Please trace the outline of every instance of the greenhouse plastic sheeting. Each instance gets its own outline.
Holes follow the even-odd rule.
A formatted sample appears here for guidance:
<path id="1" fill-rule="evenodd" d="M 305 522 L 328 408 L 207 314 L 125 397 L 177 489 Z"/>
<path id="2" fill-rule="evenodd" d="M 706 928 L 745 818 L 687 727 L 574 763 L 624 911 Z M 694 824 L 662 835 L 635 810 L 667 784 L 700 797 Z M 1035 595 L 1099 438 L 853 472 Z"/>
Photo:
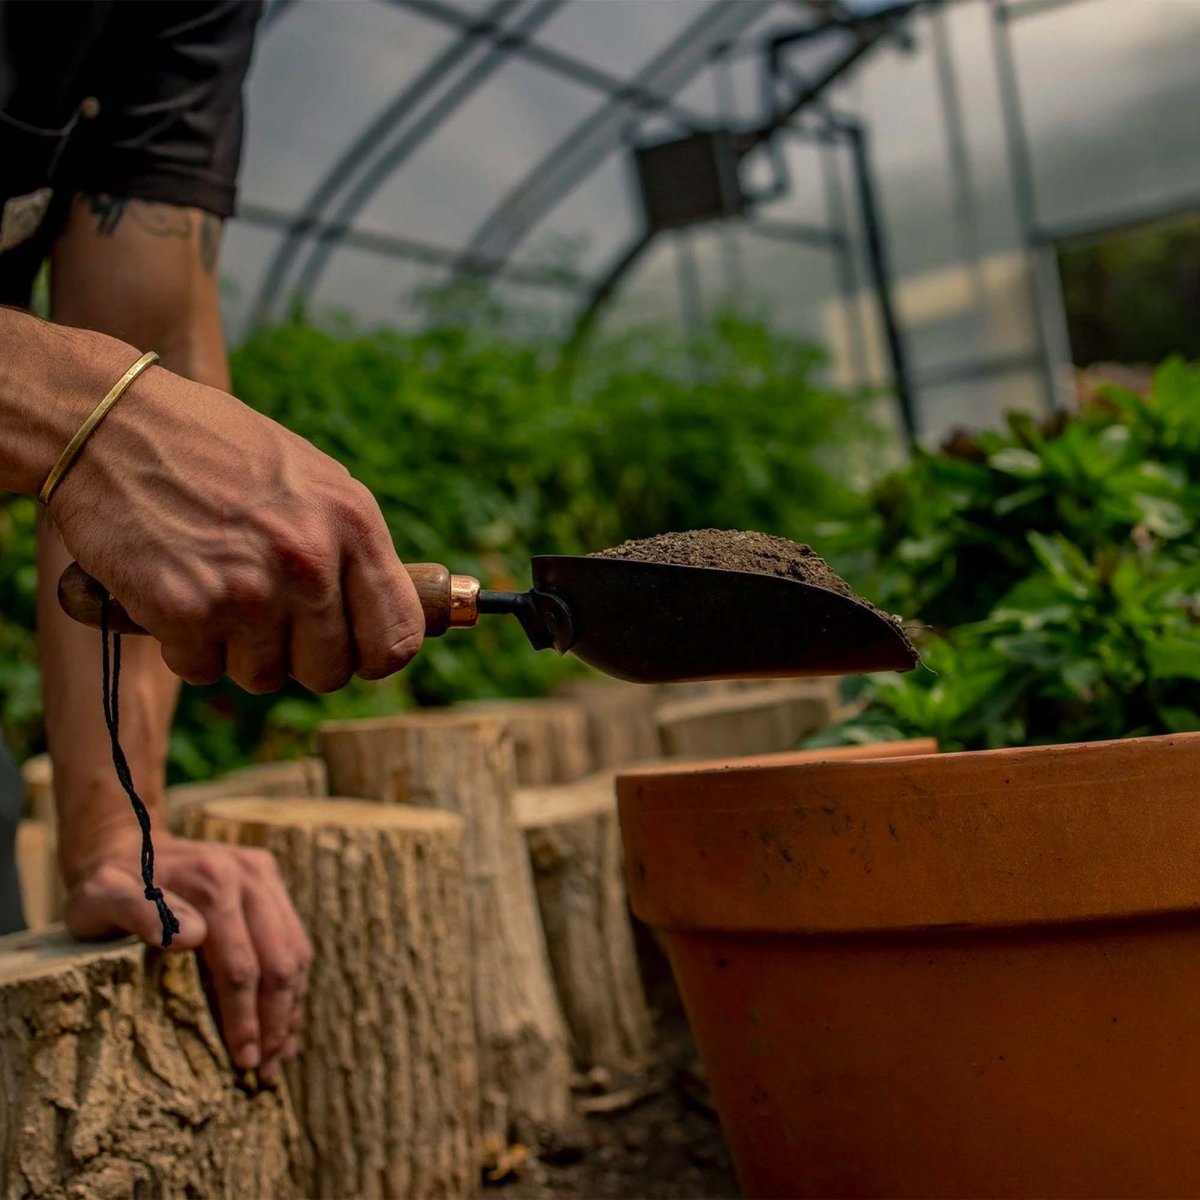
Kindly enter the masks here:
<path id="1" fill-rule="evenodd" d="M 829 5 L 792 0 L 407 0 L 277 0 L 267 11 L 250 79 L 241 214 L 228 235 L 226 308 L 234 334 L 302 299 L 314 310 L 343 309 L 369 322 L 417 320 L 412 290 L 482 264 L 516 303 L 531 296 L 567 333 L 593 287 L 641 234 L 643 220 L 630 163 L 629 144 L 695 127 L 755 128 L 766 120 L 766 46 L 773 35 L 816 26 L 834 9 L 860 17 L 899 7 L 894 0 Z M 1030 232 L 1050 240 L 1200 205 L 1200 145 L 1194 115 L 1200 105 L 1200 4 L 1164 0 L 1012 0 L 1003 23 L 990 0 L 958 0 L 918 9 L 798 115 L 778 143 L 789 181 L 785 195 L 754 205 L 747 220 L 662 236 L 618 285 L 605 320 L 691 320 L 723 303 L 768 307 L 776 320 L 829 346 L 837 379 L 886 385 L 890 379 L 851 162 L 804 139 L 819 109 L 862 120 L 867 132 L 896 303 L 919 397 L 927 393 L 927 429 L 945 428 L 956 411 L 993 410 L 1000 395 L 1034 407 L 1048 398 L 1038 379 L 1046 360 L 1026 253 Z M 996 38 L 1002 23 L 1010 39 L 1032 187 L 1032 213 L 1022 222 L 997 68 Z M 817 79 L 854 36 L 837 30 L 785 50 L 789 87 Z M 755 150 L 742 165 L 749 181 L 773 177 L 767 154 Z M 843 259 L 812 236 L 823 229 L 847 238 Z M 962 108 L 957 132 L 946 115 L 947 86 Z M 699 296 L 680 296 L 691 279 L 699 279 Z"/>

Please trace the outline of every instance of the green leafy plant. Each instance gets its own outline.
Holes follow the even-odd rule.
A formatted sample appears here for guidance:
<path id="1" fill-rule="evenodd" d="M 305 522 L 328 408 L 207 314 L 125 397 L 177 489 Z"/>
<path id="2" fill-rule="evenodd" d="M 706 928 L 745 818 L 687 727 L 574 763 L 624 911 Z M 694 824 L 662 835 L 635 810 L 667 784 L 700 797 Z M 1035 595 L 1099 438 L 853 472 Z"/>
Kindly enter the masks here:
<path id="1" fill-rule="evenodd" d="M 867 709 L 860 717 L 823 735 L 828 741 L 932 734 L 947 749 L 1109 738 L 1200 728 L 1200 558 L 1195 539 L 1200 512 L 1200 369 L 1172 359 L 1158 371 L 1149 398 L 1110 387 L 1095 404 L 1040 425 L 1025 417 L 1011 417 L 1006 432 L 954 437 L 941 452 L 922 454 L 906 469 L 883 480 L 872 493 L 873 516 L 848 539 L 890 607 L 933 626 L 924 649 L 924 666 L 908 676 L 878 677 L 866 686 Z"/>

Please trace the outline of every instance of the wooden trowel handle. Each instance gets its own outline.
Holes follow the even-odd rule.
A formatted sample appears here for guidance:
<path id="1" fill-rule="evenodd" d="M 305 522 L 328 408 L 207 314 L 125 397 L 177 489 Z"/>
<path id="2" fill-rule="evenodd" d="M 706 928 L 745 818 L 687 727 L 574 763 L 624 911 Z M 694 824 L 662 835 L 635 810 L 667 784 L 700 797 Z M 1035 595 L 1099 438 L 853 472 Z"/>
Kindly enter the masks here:
<path id="1" fill-rule="evenodd" d="M 478 618 L 479 581 L 470 576 L 452 575 L 444 565 L 430 563 L 414 563 L 404 565 L 416 588 L 426 620 L 426 636 L 441 636 L 448 628 L 474 626 Z M 102 603 L 108 596 L 107 588 L 73 562 L 63 573 L 58 586 L 60 607 L 74 620 L 99 628 Z M 146 630 L 135 622 L 117 600 L 109 598 L 108 609 L 109 628 L 115 632 L 130 634 L 146 634 Z"/>

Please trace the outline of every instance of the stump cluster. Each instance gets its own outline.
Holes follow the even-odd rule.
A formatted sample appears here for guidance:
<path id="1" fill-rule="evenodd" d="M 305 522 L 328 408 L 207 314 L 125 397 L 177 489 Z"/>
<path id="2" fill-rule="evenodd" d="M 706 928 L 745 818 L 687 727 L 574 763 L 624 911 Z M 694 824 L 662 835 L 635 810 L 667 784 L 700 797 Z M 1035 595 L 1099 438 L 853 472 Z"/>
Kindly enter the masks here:
<path id="1" fill-rule="evenodd" d="M 274 854 L 315 947 L 304 1048 L 276 1089 L 230 1068 L 192 955 L 163 955 L 131 942 L 81 946 L 53 926 L 63 903 L 54 865 L 55 806 L 48 762 L 26 763 L 27 808 L 19 839 L 23 895 L 32 932 L 0 940 L 0 1152 L 7 1196 L 462 1197 L 478 1192 L 483 1162 L 572 1141 L 583 1119 L 573 1088 L 583 1076 L 627 1079 L 655 1061 L 654 1023 L 644 993 L 622 869 L 613 780 L 623 766 L 664 757 L 714 758 L 783 751 L 836 716 L 837 688 L 829 682 L 648 688 L 587 680 L 548 700 L 491 702 L 445 710 L 323 725 L 314 759 L 252 767 L 217 780 L 170 789 L 169 825 L 186 836 L 266 848 Z"/>

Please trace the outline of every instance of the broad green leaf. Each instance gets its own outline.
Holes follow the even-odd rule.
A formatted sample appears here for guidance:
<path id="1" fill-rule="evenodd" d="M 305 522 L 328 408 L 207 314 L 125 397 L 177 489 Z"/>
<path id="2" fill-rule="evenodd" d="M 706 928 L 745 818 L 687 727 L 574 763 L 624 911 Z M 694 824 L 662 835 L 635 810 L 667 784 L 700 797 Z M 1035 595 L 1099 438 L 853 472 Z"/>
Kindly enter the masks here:
<path id="1" fill-rule="evenodd" d="M 1200 681 L 1200 630 L 1194 637 L 1166 636 L 1148 643 L 1145 648 L 1145 655 L 1150 677 L 1157 680 L 1184 678 Z"/>
<path id="2" fill-rule="evenodd" d="M 988 462 L 993 469 L 1002 473 L 1023 478 L 1033 478 L 1043 473 L 1043 461 L 1036 453 L 1020 447 L 1012 446 L 999 451 L 989 457 Z"/>

